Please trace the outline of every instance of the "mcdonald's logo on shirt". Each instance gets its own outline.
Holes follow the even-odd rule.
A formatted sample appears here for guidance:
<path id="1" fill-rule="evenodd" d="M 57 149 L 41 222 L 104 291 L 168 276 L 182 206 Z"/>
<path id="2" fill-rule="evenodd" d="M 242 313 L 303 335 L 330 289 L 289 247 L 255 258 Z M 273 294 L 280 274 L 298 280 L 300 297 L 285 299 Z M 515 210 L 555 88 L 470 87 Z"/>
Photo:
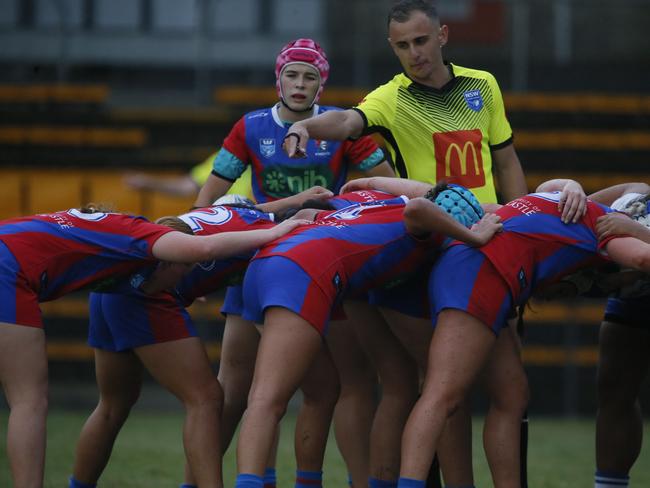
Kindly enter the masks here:
<path id="1" fill-rule="evenodd" d="M 473 130 L 464 130 L 433 134 L 433 139 L 436 162 L 436 179 L 439 181 L 444 179 L 451 183 L 455 183 L 468 188 L 475 188 L 484 186 L 486 182 L 481 148 L 482 134 L 478 128 Z"/>

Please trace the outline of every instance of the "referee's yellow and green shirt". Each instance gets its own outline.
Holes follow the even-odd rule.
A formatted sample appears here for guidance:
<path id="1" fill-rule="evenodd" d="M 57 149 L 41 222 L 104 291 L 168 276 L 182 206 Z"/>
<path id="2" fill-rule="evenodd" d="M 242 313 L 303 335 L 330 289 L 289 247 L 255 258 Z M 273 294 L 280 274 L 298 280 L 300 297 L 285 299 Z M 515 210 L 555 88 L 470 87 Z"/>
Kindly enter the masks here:
<path id="1" fill-rule="evenodd" d="M 364 133 L 380 132 L 386 142 L 399 176 L 433 184 L 443 179 L 469 188 L 482 203 L 496 203 L 497 199 L 493 180 L 491 152 L 512 143 L 512 131 L 506 116 L 502 96 L 494 76 L 485 71 L 465 68 L 448 63 L 452 78 L 442 89 L 435 89 L 413 81 L 403 74 L 396 75 L 390 82 L 379 87 L 367 95 L 355 109 L 363 116 L 365 126 Z"/>

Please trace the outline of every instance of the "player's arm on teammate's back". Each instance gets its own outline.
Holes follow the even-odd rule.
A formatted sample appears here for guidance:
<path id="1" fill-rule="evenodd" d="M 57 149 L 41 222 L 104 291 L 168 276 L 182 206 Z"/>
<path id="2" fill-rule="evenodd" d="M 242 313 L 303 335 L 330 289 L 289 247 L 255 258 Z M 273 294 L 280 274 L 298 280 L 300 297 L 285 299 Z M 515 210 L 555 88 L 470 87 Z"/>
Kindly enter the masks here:
<path id="1" fill-rule="evenodd" d="M 375 176 L 377 177 L 361 178 L 351 180 L 342 187 L 340 193 L 343 193 L 360 190 L 376 190 L 386 192 L 395 195 L 404 195 L 410 198 L 414 198 L 424 196 L 428 191 L 432 189 L 432 185 L 426 183 L 413 180 L 398 178 Z"/>
<path id="2" fill-rule="evenodd" d="M 570 182 L 574 182 L 575 180 L 563 178 L 554 178 L 556 179 L 547 180 L 538 185 L 534 192 L 545 192 L 562 191 L 565 185 L 566 185 Z"/>
<path id="3" fill-rule="evenodd" d="M 593 193 L 588 197 L 592 200 L 607 205 L 611 205 L 615 200 L 628 193 L 650 194 L 650 185 L 638 182 L 631 182 L 611 186 Z"/>
<path id="4" fill-rule="evenodd" d="M 362 132 L 364 125 L 362 116 L 356 110 L 348 109 L 349 110 L 337 111 L 331 110 L 317 116 L 294 123 L 288 130 L 287 135 L 283 143 L 283 148 L 290 157 L 302 157 L 305 153 L 305 149 L 309 139 L 334 140 L 344 140 L 350 137 L 358 137 Z"/>
<path id="5" fill-rule="evenodd" d="M 256 205 L 256 208 L 264 212 L 271 213 L 280 212 L 292 208 L 297 208 L 301 207 L 303 203 L 309 200 L 326 200 L 330 198 L 334 195 L 332 191 L 320 186 L 314 186 L 297 194 L 277 200 L 263 203 Z"/>
<path id="6" fill-rule="evenodd" d="M 600 239 L 606 238 L 610 236 L 623 235 L 628 235 L 646 243 L 650 243 L 650 228 L 634 220 L 625 214 L 617 212 L 612 212 L 598 218 L 596 225 L 596 229 Z"/>
<path id="7" fill-rule="evenodd" d="M 502 225 L 499 221 L 500 217 L 494 214 L 486 214 L 471 230 L 459 223 L 436 204 L 425 198 L 415 198 L 408 202 L 404 211 L 404 219 L 407 230 L 414 236 L 422 236 L 434 233 L 445 235 L 464 242 L 473 246 L 480 246 L 488 242 L 496 232 L 502 229 Z"/>
<path id="8" fill-rule="evenodd" d="M 580 183 L 574 180 L 568 179 L 553 179 L 542 183 L 537 187 L 536 192 L 545 192 L 560 191 L 561 193 L 558 205 L 558 211 L 561 212 L 561 220 L 565 223 L 576 222 L 583 217 L 587 210 L 586 195 Z"/>
<path id="9" fill-rule="evenodd" d="M 634 237 L 618 237 L 611 240 L 604 246 L 610 258 L 623 267 L 637 269 L 650 274 L 650 244 L 642 241 Z"/>
<path id="10" fill-rule="evenodd" d="M 295 220 L 287 220 L 271 228 L 234 232 L 227 232 L 206 236 L 192 236 L 176 231 L 165 234 L 158 239 L 153 246 L 152 253 L 156 258 L 165 261 L 190 263 L 216 259 L 222 259 L 253 250 L 289 232 L 298 226 L 309 222 L 297 219 Z"/>

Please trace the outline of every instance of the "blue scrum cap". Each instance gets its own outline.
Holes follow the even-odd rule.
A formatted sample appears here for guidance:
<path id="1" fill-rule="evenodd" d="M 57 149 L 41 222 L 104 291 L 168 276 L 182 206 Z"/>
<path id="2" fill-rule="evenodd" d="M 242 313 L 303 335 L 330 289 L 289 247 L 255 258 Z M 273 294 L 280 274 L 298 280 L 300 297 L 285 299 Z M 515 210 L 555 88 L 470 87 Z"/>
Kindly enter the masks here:
<path id="1" fill-rule="evenodd" d="M 451 184 L 439 184 L 427 193 L 426 198 L 434 202 L 453 217 L 456 221 L 469 228 L 483 217 L 484 212 L 479 202 L 471 191 L 459 185 Z"/>

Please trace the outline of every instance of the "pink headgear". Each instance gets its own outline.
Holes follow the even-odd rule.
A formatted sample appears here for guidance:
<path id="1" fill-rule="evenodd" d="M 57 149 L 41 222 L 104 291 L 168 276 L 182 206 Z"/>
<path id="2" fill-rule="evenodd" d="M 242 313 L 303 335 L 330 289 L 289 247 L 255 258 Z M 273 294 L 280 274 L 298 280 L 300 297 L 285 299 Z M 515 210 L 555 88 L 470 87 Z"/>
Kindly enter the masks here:
<path id="1" fill-rule="evenodd" d="M 320 87 L 311 105 L 317 102 L 322 92 L 329 75 L 329 64 L 325 53 L 318 43 L 309 38 L 302 38 L 293 41 L 283 46 L 276 59 L 275 69 L 276 81 L 276 87 L 279 98 L 284 102 L 280 80 L 281 75 L 284 69 L 288 64 L 297 63 L 306 64 L 312 66 L 318 71 L 320 79 Z"/>

